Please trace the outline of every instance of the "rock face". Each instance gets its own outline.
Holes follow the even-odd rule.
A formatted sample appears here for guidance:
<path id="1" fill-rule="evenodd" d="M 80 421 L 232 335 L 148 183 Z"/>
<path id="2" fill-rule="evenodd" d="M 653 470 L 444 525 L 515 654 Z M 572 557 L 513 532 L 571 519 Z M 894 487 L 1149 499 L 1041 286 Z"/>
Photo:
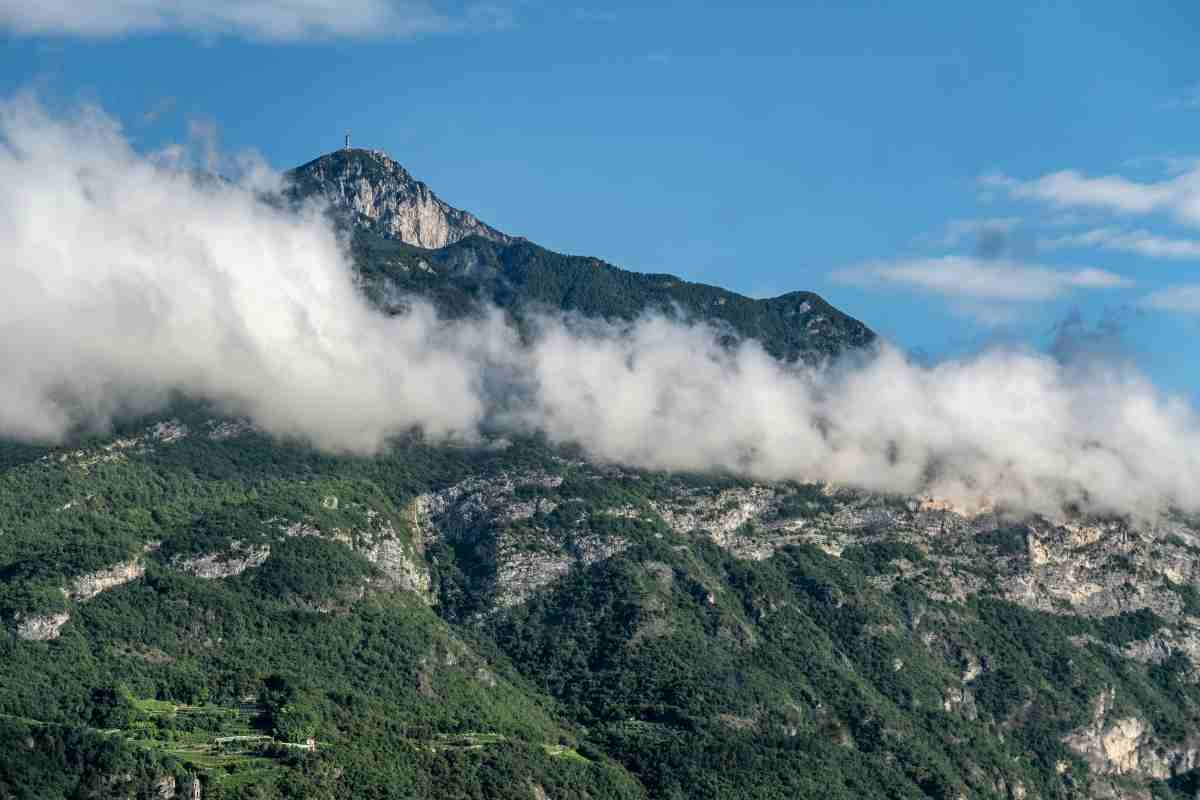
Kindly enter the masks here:
<path id="1" fill-rule="evenodd" d="M 800 532 L 807 524 L 803 518 L 786 519 L 776 513 L 782 499 L 774 488 L 756 485 L 751 487 L 727 489 L 714 495 L 685 492 L 655 503 L 654 509 L 672 529 L 681 534 L 700 532 L 710 537 L 719 546 L 742 558 L 761 560 L 769 557 L 779 548 L 801 540 Z M 754 535 L 748 525 L 762 530 L 766 535 Z"/>
<path id="2" fill-rule="evenodd" d="M 1101 693 L 1094 702 L 1092 722 L 1066 736 L 1062 742 L 1085 759 L 1094 774 L 1102 776 L 1126 776 L 1154 780 L 1163 780 L 1189 772 L 1200 765 L 1200 743 L 1190 740 L 1174 747 L 1168 747 L 1157 741 L 1148 725 L 1142 720 L 1133 716 L 1116 717 L 1112 712 L 1116 693 L 1110 689 Z"/>
<path id="3" fill-rule="evenodd" d="M 181 571 L 199 578 L 216 579 L 231 577 L 239 575 L 249 569 L 261 566 L 270 555 L 270 545 L 264 545 L 260 547 L 247 546 L 235 541 L 228 552 L 211 553 L 186 559 L 179 559 L 173 562 L 172 566 Z"/>
<path id="4" fill-rule="evenodd" d="M 562 477 L 533 470 L 465 480 L 442 491 L 419 496 L 412 505 L 412 526 L 426 547 L 438 541 L 477 552 L 488 568 L 496 607 L 510 606 L 564 574 L 575 564 L 586 565 L 616 554 L 628 545 L 619 535 L 595 534 L 597 518 L 609 517 L 662 525 L 680 535 L 706 538 L 741 559 L 763 560 L 788 545 L 812 544 L 837 557 L 849 549 L 899 543 L 911 547 L 912 559 L 892 558 L 894 574 L 880 574 L 871 580 L 885 590 L 898 576 L 918 583 L 935 599 L 962 603 L 976 594 L 991 594 L 1034 610 L 1096 618 L 1141 611 L 1151 611 L 1170 624 L 1151 637 L 1118 647 L 1119 655 L 1146 663 L 1161 663 L 1178 651 L 1200 661 L 1200 609 L 1188 606 L 1186 587 L 1200 583 L 1200 536 L 1184 521 L 1163 521 L 1149 528 L 1109 520 L 1017 518 L 992 509 L 969 513 L 930 498 L 888 499 L 834 487 L 746 484 L 725 488 L 679 484 L 668 488 L 647 506 L 584 507 L 561 491 Z M 613 470 L 572 465 L 598 482 L 620 478 Z M 995 576 L 987 581 L 980 575 L 983 566 Z"/>
<path id="5" fill-rule="evenodd" d="M 315 196 L 327 199 L 335 208 L 348 213 L 357 224 L 382 236 L 420 247 L 436 249 L 473 235 L 501 243 L 510 243 L 515 239 L 485 224 L 469 213 L 450 206 L 441 200 L 422 182 L 416 180 L 399 164 L 380 151 L 350 149 L 329 153 L 293 170 L 288 175 L 292 185 L 289 191 L 294 200 Z"/>
<path id="6" fill-rule="evenodd" d="M 392 520 L 375 510 L 352 503 L 347 510 L 360 518 L 359 524 L 352 527 L 323 528 L 308 519 L 293 521 L 274 520 L 265 527 L 264 532 L 278 540 L 301 537 L 318 537 L 340 543 L 363 557 L 380 570 L 388 588 L 414 592 L 426 603 L 432 603 L 432 581 L 427 565 L 421 556 L 420 543 L 412 544 L 397 530 Z M 271 557 L 272 547 L 269 542 L 251 543 L 233 539 L 224 549 L 186 557 L 176 555 L 168 563 L 172 569 L 203 579 L 221 579 L 234 577 L 263 565 Z M 322 508 L 336 511 L 341 504 L 335 495 L 322 498 Z"/>
<path id="7" fill-rule="evenodd" d="M 145 567 L 140 557 L 93 572 L 75 577 L 68 586 L 60 589 L 67 600 L 80 603 L 90 600 L 103 592 L 141 578 L 145 573 Z M 70 611 L 55 613 L 23 616 L 15 619 L 15 632 L 18 637 L 25 640 L 46 641 L 58 638 L 62 627 L 70 620 Z"/>
<path id="8" fill-rule="evenodd" d="M 1094 704 L 1092 724 L 1071 733 L 1063 742 L 1084 758 L 1095 773 L 1102 775 L 1126 775 L 1140 771 L 1145 760 L 1143 756 L 1150 742 L 1150 735 L 1145 724 L 1135 717 L 1111 719 L 1109 712 L 1115 698 L 1112 690 L 1100 693 Z"/>
<path id="9" fill-rule="evenodd" d="M 626 548 L 628 543 L 619 536 L 599 536 L 591 530 L 587 512 L 574 513 L 569 504 L 544 495 L 554 495 L 564 481 L 561 476 L 535 470 L 482 479 L 472 478 L 438 492 L 417 497 L 413 510 L 415 526 L 426 546 L 438 541 L 484 554 L 485 571 L 490 573 L 479 588 L 483 594 L 490 595 L 493 609 L 518 604 L 538 589 L 565 575 L 575 564 L 586 565 L 611 557 Z M 603 516 L 630 516 L 629 509 L 616 508 L 604 510 Z"/>
<path id="10" fill-rule="evenodd" d="M 413 592 L 428 604 L 433 602 L 431 574 L 419 551 L 420 541 L 415 546 L 406 543 L 389 521 L 372 512 L 367 513 L 367 526 L 354 537 L 352 547 L 386 575 L 396 588 Z"/>
<path id="11" fill-rule="evenodd" d="M 177 779 L 172 775 L 163 775 L 154 785 L 154 796 L 160 800 L 170 800 L 176 796 L 177 790 Z"/>
<path id="12" fill-rule="evenodd" d="M 391 519 L 371 508 L 353 506 L 348 510 L 361 515 L 361 523 L 350 528 L 333 528 L 325 530 L 307 521 L 298 521 L 281 527 L 281 531 L 285 537 L 317 536 L 341 543 L 360 555 L 380 570 L 392 588 L 414 592 L 426 603 L 433 603 L 432 579 L 422 555 L 421 542 L 410 543 L 396 528 Z M 337 509 L 342 504 L 337 496 L 328 496 L 322 499 L 322 506 L 327 509 Z"/>
<path id="13" fill-rule="evenodd" d="M 68 599 L 78 602 L 84 602 L 109 589 L 128 583 L 145 575 L 145 567 L 139 559 L 134 559 L 75 578 L 69 588 L 65 590 Z"/>
<path id="14" fill-rule="evenodd" d="M 46 641 L 55 639 L 59 636 L 60 630 L 70 619 L 70 615 L 67 611 L 61 613 L 23 617 L 17 621 L 16 632 L 19 638 L 32 641 Z"/>

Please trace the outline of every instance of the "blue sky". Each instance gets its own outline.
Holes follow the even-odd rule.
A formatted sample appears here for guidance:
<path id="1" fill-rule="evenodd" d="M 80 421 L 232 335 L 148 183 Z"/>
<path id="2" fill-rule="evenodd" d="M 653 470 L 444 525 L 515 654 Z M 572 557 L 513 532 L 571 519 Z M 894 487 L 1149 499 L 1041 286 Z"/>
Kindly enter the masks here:
<path id="1" fill-rule="evenodd" d="M 338 146 L 347 127 L 358 145 L 386 150 L 447 200 L 499 227 L 560 251 L 598 256 L 629 269 L 673 273 L 760 296 L 810 288 L 902 345 L 940 358 L 1007 341 L 1046 346 L 1057 323 L 1074 318 L 1119 329 L 1124 346 L 1162 386 L 1192 394 L 1200 390 L 1200 349 L 1192 346 L 1200 317 L 1200 107 L 1200 8 L 1183 3 L 924 4 L 918 14 L 908 4 L 692 3 L 552 5 L 523 0 L 474 5 L 383 0 L 246 0 L 153 0 L 31 4 L 0 0 L 0 92 L 33 90 L 51 104 L 97 103 L 121 119 L 138 148 L 155 149 L 212 130 L 222 151 L 258 150 L 274 167 L 287 168 Z"/>

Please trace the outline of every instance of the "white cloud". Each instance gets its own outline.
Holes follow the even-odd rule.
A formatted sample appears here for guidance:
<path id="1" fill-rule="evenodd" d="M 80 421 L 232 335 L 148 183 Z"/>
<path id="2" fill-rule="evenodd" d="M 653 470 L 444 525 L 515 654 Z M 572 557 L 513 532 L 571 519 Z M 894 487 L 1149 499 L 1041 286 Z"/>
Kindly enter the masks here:
<path id="1" fill-rule="evenodd" d="M 511 21 L 505 8 L 479 3 L 457 13 L 444 8 L 446 4 L 414 0 L 41 0 L 32 3 L 21 0 L 0 0 L 0 27 L 24 35 L 51 35 L 102 37 L 161 32 L 178 32 L 206 36 L 229 35 L 276 41 L 345 37 L 361 38 L 404 37 L 466 29 L 504 26 Z"/>
<path id="2" fill-rule="evenodd" d="M 327 221 L 315 208 L 293 215 L 236 183 L 198 180 L 132 152 L 115 123 L 96 111 L 56 120 L 28 100 L 0 105 L 0 342 L 0 435 L 55 440 L 81 427 L 101 428 L 122 411 L 159 408 L 173 390 L 209 400 L 277 435 L 304 437 L 320 448 L 370 453 L 414 425 L 436 436 L 472 437 L 482 421 L 514 431 L 541 431 L 553 442 L 579 442 L 593 457 L 643 467 L 697 470 L 722 468 L 759 479 L 815 480 L 905 494 L 928 492 L 967 505 L 995 502 L 1016 509 L 1054 513 L 1071 503 L 1095 512 L 1156 513 L 1165 503 L 1200 511 L 1200 419 L 1187 403 L 1161 394 L 1138 374 L 1090 360 L 1088 370 L 1030 352 L 993 352 L 932 367 L 917 366 L 889 347 L 820 369 L 781 364 L 752 342 L 726 349 L 712 329 L 650 318 L 623 325 L 545 316 L 525 344 L 495 312 L 482 320 L 445 323 L 417 300 L 403 317 L 387 318 L 370 308 L 355 288 L 352 268 Z M 1069 272 L 944 261 L 911 264 L 909 277 L 943 292 L 954 291 L 946 274 L 965 273 L 970 296 L 1036 298 L 1078 287 L 1124 285 L 1121 278 L 1093 270 Z"/>
<path id="3" fill-rule="evenodd" d="M 1140 303 L 1143 307 L 1164 311 L 1188 314 L 1200 314 L 1200 285 L 1186 285 L 1165 288 L 1153 292 L 1147 295 Z"/>
<path id="4" fill-rule="evenodd" d="M 1023 181 L 998 173 L 983 176 L 979 181 L 987 188 L 1001 190 L 1016 198 L 1040 200 L 1059 208 L 1092 208 L 1125 215 L 1145 215 L 1155 213 L 1165 213 L 1186 224 L 1200 225 L 1200 167 L 1194 167 L 1171 178 L 1159 181 L 1138 181 L 1115 175 L 1090 177 L 1073 170 L 1058 171 L 1035 179 Z"/>
<path id="5" fill-rule="evenodd" d="M 1113 228 L 1097 228 L 1074 234 L 1039 240 L 1039 246 L 1047 249 L 1096 247 L 1134 253 L 1152 258 L 1177 259 L 1200 259 L 1200 240 L 1180 239 L 1160 236 L 1145 230 L 1125 231 Z"/>
<path id="6" fill-rule="evenodd" d="M 419 424 L 440 435 L 472 430 L 482 412 L 470 353 L 488 342 L 460 338 L 486 334 L 483 328 L 444 330 L 424 306 L 405 318 L 387 320 L 369 308 L 351 283 L 341 246 L 314 210 L 295 216 L 261 201 L 253 188 L 221 181 L 197 181 L 190 172 L 163 168 L 131 151 L 114 121 L 93 110 L 67 122 L 52 119 L 27 99 L 0 107 L 0 271 L 7 289 L 0 330 L 0 433 L 60 437 L 77 424 L 100 428 L 120 409 L 154 407 L 170 389 L 185 389 L 252 417 L 273 434 L 306 436 L 323 448 L 370 451 L 385 434 Z M 503 341 L 504 330 L 488 333 Z"/>
<path id="7" fill-rule="evenodd" d="M 525 413 L 528 425 L 544 431 L 554 440 L 579 442 L 595 456 L 625 463 L 667 469 L 704 470 L 715 466 L 761 478 L 815 479 L 906 495 L 926 491 L 969 507 L 993 501 L 1009 507 L 1054 513 L 1070 502 L 1091 510 L 1152 514 L 1166 501 L 1188 507 L 1200 501 L 1200 419 L 1184 401 L 1161 396 L 1138 374 L 1101 367 L 1078 372 L 1040 354 L 998 351 L 929 368 L 918 367 L 887 346 L 862 364 L 815 371 L 786 369 L 752 343 L 732 353 L 720 349 L 704 329 L 685 329 L 659 320 L 642 323 L 625 331 L 601 330 L 584 337 L 554 324 L 535 343 L 532 367 L 539 380 L 538 403 Z"/>
<path id="8" fill-rule="evenodd" d="M 871 288 L 890 286 L 917 290 L 965 300 L 991 300 L 1009 302 L 1032 302 L 1049 300 L 1079 289 L 1112 289 L 1132 286 L 1134 282 L 1113 273 L 1093 268 L 1062 270 L 1010 261 L 984 259 L 962 256 L 945 257 L 871 263 L 834 273 L 832 277 L 839 282 Z"/>

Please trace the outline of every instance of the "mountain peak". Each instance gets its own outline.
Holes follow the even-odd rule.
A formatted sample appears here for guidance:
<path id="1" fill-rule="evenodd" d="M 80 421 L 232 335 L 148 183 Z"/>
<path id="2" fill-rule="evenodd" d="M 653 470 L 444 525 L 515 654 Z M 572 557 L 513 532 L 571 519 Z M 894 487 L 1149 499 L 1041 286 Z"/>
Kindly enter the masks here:
<path id="1" fill-rule="evenodd" d="M 501 243 L 513 242 L 515 238 L 493 228 L 469 213 L 453 207 L 438 198 L 426 184 L 417 180 L 400 164 L 382 151 L 357 148 L 344 148 L 323 155 L 290 171 L 291 193 L 296 200 L 319 195 L 329 201 L 333 207 L 346 213 L 356 225 L 386 238 L 429 249 L 441 248 L 473 235 Z"/>
<path id="2" fill-rule="evenodd" d="M 409 172 L 386 152 L 381 149 L 353 148 L 341 148 L 321 155 L 306 164 L 297 167 L 296 171 L 308 169 L 319 166 L 326 169 L 352 169 L 357 168 L 369 174 L 376 174 L 381 177 L 390 177 L 396 179 L 417 182 Z"/>

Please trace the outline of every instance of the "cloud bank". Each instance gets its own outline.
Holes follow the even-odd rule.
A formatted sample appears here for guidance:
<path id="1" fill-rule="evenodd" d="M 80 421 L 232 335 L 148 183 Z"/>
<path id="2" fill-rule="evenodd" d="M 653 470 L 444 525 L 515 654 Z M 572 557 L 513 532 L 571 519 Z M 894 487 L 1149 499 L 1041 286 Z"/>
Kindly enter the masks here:
<path id="1" fill-rule="evenodd" d="M 502 7 L 480 3 L 452 9 L 448 4 L 419 0 L 103 0 L 42 0 L 38 2 L 0 0 L 0 26 L 21 35 L 58 35 L 88 37 L 107 37 L 132 34 L 175 32 L 205 36 L 228 35 L 275 41 L 291 41 L 318 38 L 360 38 L 407 37 L 468 29 L 504 26 L 509 19 Z"/>
<path id="2" fill-rule="evenodd" d="M 68 119 L 53 118 L 29 100 L 0 105 L 0 272 L 6 285 L 0 313 L 0 436 L 57 440 L 81 425 L 101 427 L 122 411 L 154 409 L 173 390 L 208 399 L 275 434 L 304 437 L 321 449 L 371 453 L 414 425 L 435 437 L 470 438 L 483 423 L 582 445 L 593 457 L 640 467 L 695 470 L 726 469 L 759 479 L 818 480 L 904 494 L 927 492 L 970 506 L 993 502 L 1052 514 L 1069 504 L 1100 512 L 1154 513 L 1166 503 L 1200 511 L 1200 419 L 1186 402 L 1163 395 L 1137 374 L 1092 358 L 1084 369 L 1033 352 L 996 352 L 930 367 L 916 366 L 887 345 L 850 362 L 814 369 L 778 363 L 753 342 L 723 349 L 710 329 L 650 317 L 627 325 L 545 316 L 531 340 L 522 344 L 497 312 L 469 322 L 445 323 L 417 300 L 403 317 L 385 318 L 363 301 L 344 250 L 315 208 L 296 214 L 276 208 L 240 184 L 194 178 L 132 151 L 114 121 L 93 110 Z M 1042 292 L 1110 282 L 1090 274 L 1051 278 L 1037 273 Z"/>
<path id="3" fill-rule="evenodd" d="M 1051 513 L 1071 504 L 1098 511 L 1149 513 L 1170 502 L 1193 509 L 1200 500 L 1199 418 L 1185 402 L 1161 396 L 1137 373 L 1099 368 L 1077 371 L 1041 354 L 999 351 L 926 369 L 886 346 L 863 364 L 813 371 L 788 369 L 751 342 L 732 352 L 720 349 L 702 328 L 683 328 L 660 320 L 644 322 L 626 331 L 581 338 L 555 326 L 536 344 L 533 361 L 540 386 L 540 403 L 526 418 L 556 440 L 575 441 L 604 458 L 653 468 L 698 470 L 718 467 L 766 479 L 814 479 L 901 494 L 931 493 L 971 508 L 994 503 Z"/>
<path id="4" fill-rule="evenodd" d="M 193 172 L 168 169 L 131 151 L 114 122 L 94 110 L 65 122 L 52 119 L 27 99 L 0 107 L 0 268 L 8 291 L 0 305 L 0 435 L 59 438 L 75 424 L 101 424 L 120 410 L 153 407 L 170 389 L 185 389 L 250 415 L 272 433 L 308 436 L 319 446 L 361 450 L 376 447 L 380 436 L 418 424 L 440 433 L 471 429 L 483 411 L 467 355 L 499 332 L 482 327 L 446 329 L 421 305 L 405 318 L 385 319 L 368 307 L 350 280 L 341 246 L 313 209 L 297 216 L 275 209 L 246 188 L 216 180 L 197 181 Z"/>

